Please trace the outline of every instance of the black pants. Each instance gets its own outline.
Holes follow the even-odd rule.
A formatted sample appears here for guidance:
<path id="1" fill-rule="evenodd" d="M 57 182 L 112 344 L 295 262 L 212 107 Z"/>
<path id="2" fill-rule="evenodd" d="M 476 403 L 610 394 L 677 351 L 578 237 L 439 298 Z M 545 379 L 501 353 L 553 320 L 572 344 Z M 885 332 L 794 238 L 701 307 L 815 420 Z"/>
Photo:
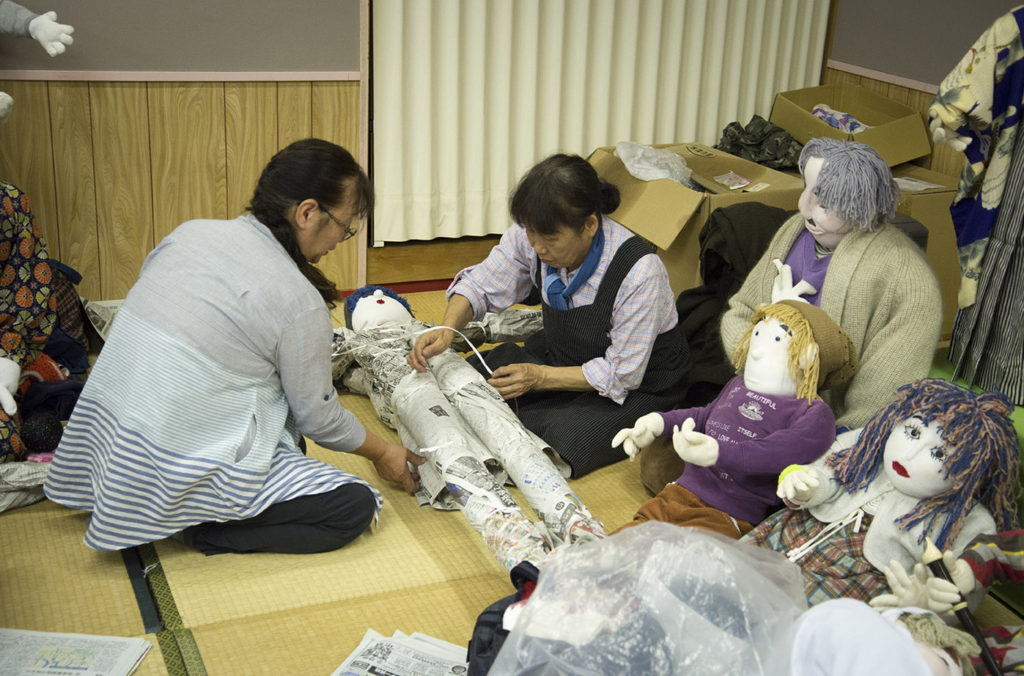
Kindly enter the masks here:
<path id="1" fill-rule="evenodd" d="M 375 500 L 370 490 L 363 484 L 345 484 L 325 493 L 305 496 L 272 505 L 256 516 L 236 521 L 203 523 L 187 528 L 184 532 L 185 543 L 208 555 L 231 552 L 235 553 L 268 552 L 303 554 L 331 551 L 343 547 L 365 531 L 372 521 L 375 510 Z"/>

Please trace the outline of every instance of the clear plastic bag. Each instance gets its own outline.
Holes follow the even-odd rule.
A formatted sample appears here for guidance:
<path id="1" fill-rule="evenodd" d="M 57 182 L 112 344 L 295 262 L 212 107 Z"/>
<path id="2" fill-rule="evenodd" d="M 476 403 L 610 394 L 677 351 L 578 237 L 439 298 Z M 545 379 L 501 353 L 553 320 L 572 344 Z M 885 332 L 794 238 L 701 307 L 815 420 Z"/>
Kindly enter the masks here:
<path id="1" fill-rule="evenodd" d="M 692 172 L 682 156 L 671 151 L 633 142 L 619 142 L 616 146 L 616 155 L 620 158 L 631 175 L 640 180 L 651 180 L 667 178 L 688 187 L 693 185 L 691 178 Z"/>
<path id="2" fill-rule="evenodd" d="M 613 674 L 787 674 L 794 620 L 807 608 L 799 568 L 774 551 L 751 546 L 702 529 L 680 527 L 661 522 L 647 522 L 598 542 L 556 550 L 541 571 L 539 582 L 497 657 L 489 674 L 572 675 Z"/>

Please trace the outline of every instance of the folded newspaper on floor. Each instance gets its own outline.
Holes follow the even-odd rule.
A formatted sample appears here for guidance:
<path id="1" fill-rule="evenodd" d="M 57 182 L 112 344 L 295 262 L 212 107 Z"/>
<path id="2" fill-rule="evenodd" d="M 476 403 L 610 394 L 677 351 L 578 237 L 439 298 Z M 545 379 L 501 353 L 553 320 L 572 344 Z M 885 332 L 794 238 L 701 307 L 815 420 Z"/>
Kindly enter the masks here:
<path id="1" fill-rule="evenodd" d="M 384 674 L 391 676 L 432 676 L 465 675 L 467 670 L 466 648 L 416 632 L 409 636 L 397 630 L 391 637 L 385 637 L 372 629 L 368 629 L 357 649 L 333 672 L 331 676 L 366 676 Z"/>
<path id="2" fill-rule="evenodd" d="M 141 661 L 151 648 L 151 644 L 145 639 L 124 637 L 42 632 L 10 629 L 0 629 L 0 674 L 7 676 L 33 676 L 47 674 L 74 674 L 78 676 L 127 676 L 135 671 Z"/>

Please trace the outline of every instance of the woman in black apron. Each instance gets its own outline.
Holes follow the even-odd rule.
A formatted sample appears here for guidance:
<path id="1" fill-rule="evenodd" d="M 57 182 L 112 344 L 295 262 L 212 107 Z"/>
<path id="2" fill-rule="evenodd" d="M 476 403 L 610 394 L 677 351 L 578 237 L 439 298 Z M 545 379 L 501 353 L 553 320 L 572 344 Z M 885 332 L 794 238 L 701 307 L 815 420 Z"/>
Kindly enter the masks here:
<path id="1" fill-rule="evenodd" d="M 450 346 L 455 330 L 488 312 L 499 312 L 541 290 L 544 329 L 521 346 L 508 342 L 486 353 L 485 375 L 528 428 L 540 436 L 571 466 L 573 478 L 625 458 L 623 451 L 610 445 L 614 434 L 648 412 L 669 408 L 681 399 L 681 386 L 689 361 L 665 267 L 647 242 L 607 216 L 620 204 L 617 187 L 601 181 L 589 163 L 579 156 L 559 154 L 541 161 L 524 176 L 510 199 L 510 213 L 515 222 L 483 262 L 459 272 L 448 290 L 448 305 L 440 328 L 421 335 L 408 357 L 411 367 L 426 371 L 428 358 Z"/>

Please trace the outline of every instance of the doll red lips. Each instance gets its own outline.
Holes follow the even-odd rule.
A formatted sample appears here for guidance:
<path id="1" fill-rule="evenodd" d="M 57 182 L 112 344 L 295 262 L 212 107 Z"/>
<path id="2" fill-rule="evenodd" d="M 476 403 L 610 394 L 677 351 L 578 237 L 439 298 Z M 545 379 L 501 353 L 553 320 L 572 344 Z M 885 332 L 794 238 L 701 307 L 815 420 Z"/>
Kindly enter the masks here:
<path id="1" fill-rule="evenodd" d="M 905 478 L 909 477 L 909 474 L 905 468 L 897 461 L 892 461 L 892 469 L 900 476 Z"/>

